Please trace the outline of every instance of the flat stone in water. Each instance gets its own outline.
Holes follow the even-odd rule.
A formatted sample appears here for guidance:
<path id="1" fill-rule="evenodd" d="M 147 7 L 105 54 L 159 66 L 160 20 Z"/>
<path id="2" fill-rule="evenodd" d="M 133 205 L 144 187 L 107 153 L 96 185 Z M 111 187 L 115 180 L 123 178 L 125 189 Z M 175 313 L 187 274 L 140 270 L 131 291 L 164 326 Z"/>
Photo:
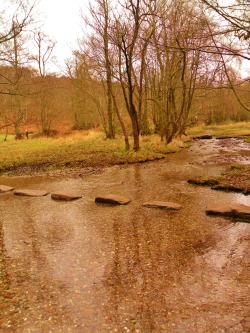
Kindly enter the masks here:
<path id="1" fill-rule="evenodd" d="M 96 197 L 95 200 L 96 203 L 112 204 L 115 205 L 127 205 L 131 200 L 119 195 L 110 194 L 102 197 Z"/>
<path id="2" fill-rule="evenodd" d="M 144 207 L 154 208 L 158 208 L 170 210 L 179 210 L 181 207 L 181 205 L 177 203 L 172 202 L 158 201 L 152 201 L 143 204 Z"/>
<path id="3" fill-rule="evenodd" d="M 4 193 L 9 192 L 14 190 L 14 188 L 9 186 L 4 185 L 0 185 L 0 193 Z"/>
<path id="4" fill-rule="evenodd" d="M 246 195 L 250 194 L 250 190 L 246 187 L 247 188 L 238 186 L 230 185 L 216 185 L 211 187 L 214 190 L 219 190 L 232 192 L 236 192 L 241 193 L 241 192 Z"/>
<path id="5" fill-rule="evenodd" d="M 32 190 L 26 189 L 22 189 L 20 190 L 15 190 L 14 193 L 15 195 L 24 196 L 29 196 L 34 197 L 45 196 L 49 194 L 49 192 L 41 190 Z"/>
<path id="6" fill-rule="evenodd" d="M 232 203 L 230 204 L 216 204 L 207 208 L 205 212 L 209 215 L 217 215 L 235 218 L 243 218 L 249 220 L 250 220 L 250 206 L 248 206 L 241 204 Z"/>
<path id="7" fill-rule="evenodd" d="M 69 201 L 76 200 L 82 198 L 82 195 L 73 194 L 68 192 L 58 192 L 56 193 L 51 193 L 51 199 L 55 200 L 64 201 Z"/>
<path id="8" fill-rule="evenodd" d="M 218 180 L 211 178 L 204 179 L 200 178 L 191 178 L 190 180 L 189 178 L 187 182 L 191 184 L 205 186 L 214 186 L 219 184 Z"/>

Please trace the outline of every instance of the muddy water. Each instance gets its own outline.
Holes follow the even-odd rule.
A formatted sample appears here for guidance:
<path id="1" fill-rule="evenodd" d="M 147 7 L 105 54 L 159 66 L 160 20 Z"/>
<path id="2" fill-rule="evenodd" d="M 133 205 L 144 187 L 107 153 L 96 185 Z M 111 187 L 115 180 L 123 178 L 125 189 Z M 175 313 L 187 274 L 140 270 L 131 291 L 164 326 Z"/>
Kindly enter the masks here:
<path id="1" fill-rule="evenodd" d="M 204 212 L 207 205 L 216 202 L 240 202 L 250 205 L 250 196 L 215 191 L 204 187 L 196 187 L 187 183 L 187 179 L 194 176 L 219 174 L 224 165 L 198 163 L 211 156 L 220 149 L 214 141 L 204 143 L 198 142 L 188 150 L 169 156 L 166 160 L 146 164 L 107 168 L 102 174 L 87 176 L 81 179 L 35 178 L 1 178 L 0 183 L 18 188 L 40 189 L 52 191 L 72 189 L 83 195 L 82 199 L 72 202 L 55 202 L 48 196 L 40 198 L 17 197 L 10 193 L 0 195 L 0 278 L 0 332 L 33 333 L 63 332 L 84 333 L 128 332 L 147 333 L 153 332 L 188 333 L 220 332 L 235 333 L 250 332 L 249 308 L 250 304 L 249 293 L 250 282 L 249 269 L 249 244 L 250 224 L 206 216 Z M 121 194 L 133 200 L 126 206 L 103 206 L 94 202 L 95 197 L 109 193 Z M 177 202 L 183 205 L 180 211 L 174 212 L 142 207 L 142 203 L 150 200 L 160 200 Z"/>

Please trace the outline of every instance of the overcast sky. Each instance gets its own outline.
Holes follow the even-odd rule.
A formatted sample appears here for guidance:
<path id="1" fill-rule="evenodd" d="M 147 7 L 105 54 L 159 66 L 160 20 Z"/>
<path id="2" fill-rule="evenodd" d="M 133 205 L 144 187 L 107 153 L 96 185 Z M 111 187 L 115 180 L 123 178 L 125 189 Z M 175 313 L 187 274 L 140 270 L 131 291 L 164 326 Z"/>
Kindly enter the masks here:
<path id="1" fill-rule="evenodd" d="M 40 12 L 41 19 L 44 20 L 44 24 L 43 29 L 49 36 L 57 41 L 53 54 L 58 58 L 59 62 L 63 62 L 63 60 L 71 55 L 71 51 L 76 45 L 76 39 L 82 35 L 82 29 L 83 25 L 82 20 L 80 16 L 80 10 L 86 11 L 88 3 L 88 0 L 40 0 L 38 8 L 38 12 Z"/>

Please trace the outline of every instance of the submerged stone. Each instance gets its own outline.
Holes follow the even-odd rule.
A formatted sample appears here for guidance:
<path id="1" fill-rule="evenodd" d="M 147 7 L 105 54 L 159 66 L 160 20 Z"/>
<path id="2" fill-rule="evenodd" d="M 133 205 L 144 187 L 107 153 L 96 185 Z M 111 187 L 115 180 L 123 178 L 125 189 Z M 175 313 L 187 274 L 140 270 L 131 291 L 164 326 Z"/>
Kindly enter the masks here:
<path id="1" fill-rule="evenodd" d="M 230 204 L 216 204 L 207 208 L 205 212 L 209 215 L 216 215 L 229 217 L 236 218 L 241 218 L 245 219 L 250 220 L 250 206 L 243 205 L 243 204 L 232 203 Z"/>
<path id="2" fill-rule="evenodd" d="M 71 201 L 76 200 L 82 198 L 82 195 L 75 194 L 67 192 L 59 192 L 55 193 L 51 193 L 51 199 L 61 201 Z"/>
<path id="3" fill-rule="evenodd" d="M 245 187 L 243 193 L 243 194 L 248 195 L 250 194 L 250 187 Z"/>
<path id="4" fill-rule="evenodd" d="M 223 191 L 236 192 L 241 193 L 241 192 L 246 195 L 248 195 L 250 191 L 249 192 L 248 188 L 238 186 L 230 185 L 216 185 L 211 188 L 214 190 L 219 190 Z"/>
<path id="5" fill-rule="evenodd" d="M 95 200 L 96 203 L 112 204 L 115 205 L 127 205 L 131 200 L 122 196 L 118 195 L 111 194 L 101 197 L 96 197 Z"/>
<path id="6" fill-rule="evenodd" d="M 211 178 L 204 179 L 200 178 L 191 178 L 190 180 L 189 178 L 187 182 L 191 184 L 197 185 L 208 186 L 214 186 L 219 184 L 218 180 Z"/>
<path id="7" fill-rule="evenodd" d="M 151 201 L 153 202 L 148 202 L 143 204 L 144 207 L 154 208 L 158 208 L 170 210 L 179 210 L 182 206 L 180 204 L 172 202 L 158 201 Z"/>
<path id="8" fill-rule="evenodd" d="M 9 192 L 14 190 L 14 188 L 9 186 L 4 185 L 0 185 L 0 193 L 4 193 Z"/>
<path id="9" fill-rule="evenodd" d="M 49 192 L 40 190 L 32 190 L 26 189 L 22 189 L 20 190 L 15 190 L 14 193 L 15 195 L 24 196 L 30 196 L 34 197 L 45 196 L 49 194 Z"/>

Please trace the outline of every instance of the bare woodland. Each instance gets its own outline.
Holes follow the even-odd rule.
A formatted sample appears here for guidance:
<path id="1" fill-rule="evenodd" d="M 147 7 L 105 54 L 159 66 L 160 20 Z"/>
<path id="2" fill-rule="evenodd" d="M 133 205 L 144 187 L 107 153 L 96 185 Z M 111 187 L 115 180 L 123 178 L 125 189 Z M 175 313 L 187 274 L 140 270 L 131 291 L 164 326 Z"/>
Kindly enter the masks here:
<path id="1" fill-rule="evenodd" d="M 200 122 L 208 124 L 230 121 L 250 121 L 250 78 L 242 75 L 239 64 L 250 62 L 250 0 L 233 0 L 230 5 L 221 5 L 225 2 L 217 0 L 115 0 L 95 0 L 90 3 L 88 16 L 81 15 L 85 34 L 79 37 L 79 48 L 72 52 L 72 57 L 65 60 L 65 67 L 61 74 L 48 72 L 48 67 L 52 59 L 55 42 L 43 32 L 37 21 L 36 3 L 24 0 L 15 5 L 12 1 L 13 11 L 0 12 L 0 130 L 7 135 L 10 130 L 19 138 L 26 127 L 45 135 L 50 135 L 56 129 L 61 130 L 63 126 L 73 129 L 85 129 L 100 127 L 108 138 L 113 139 L 117 135 L 123 135 L 125 148 L 129 149 L 129 136 L 133 137 L 133 150 L 139 151 L 141 135 L 157 134 L 167 143 L 171 142 L 175 137 L 183 135 L 188 127 Z"/>

